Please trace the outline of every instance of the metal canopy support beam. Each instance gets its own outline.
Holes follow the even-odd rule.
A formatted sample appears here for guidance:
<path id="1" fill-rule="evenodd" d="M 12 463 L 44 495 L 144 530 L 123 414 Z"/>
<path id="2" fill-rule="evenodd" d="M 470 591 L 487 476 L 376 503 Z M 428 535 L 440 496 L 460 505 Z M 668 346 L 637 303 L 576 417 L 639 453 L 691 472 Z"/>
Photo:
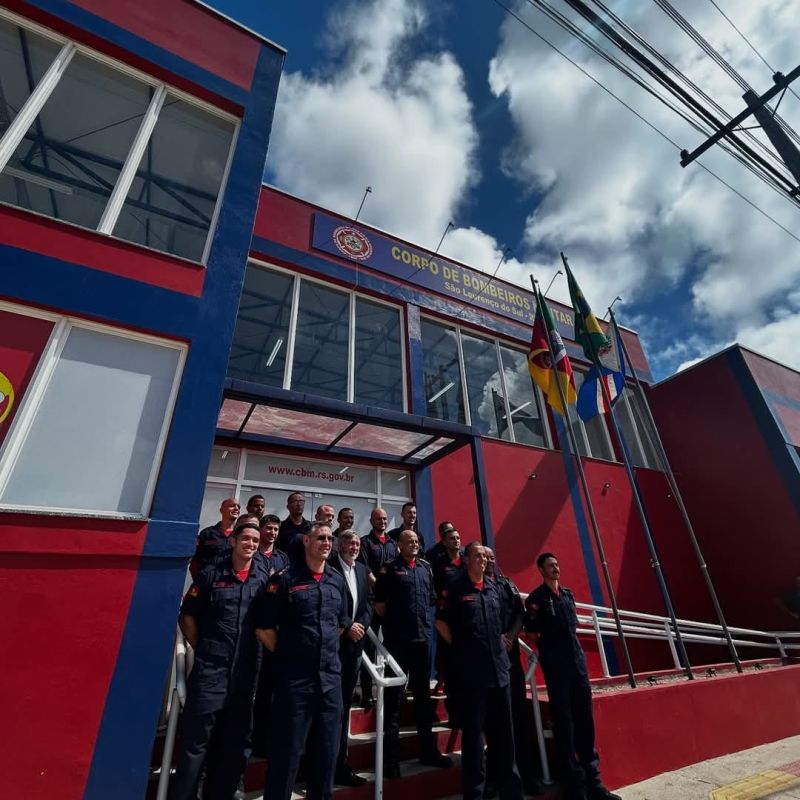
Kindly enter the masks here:
<path id="1" fill-rule="evenodd" d="M 475 435 L 470 440 L 470 446 L 473 468 L 473 474 L 482 541 L 488 547 L 495 549 L 494 534 L 491 517 L 481 442 L 480 436 Z"/>

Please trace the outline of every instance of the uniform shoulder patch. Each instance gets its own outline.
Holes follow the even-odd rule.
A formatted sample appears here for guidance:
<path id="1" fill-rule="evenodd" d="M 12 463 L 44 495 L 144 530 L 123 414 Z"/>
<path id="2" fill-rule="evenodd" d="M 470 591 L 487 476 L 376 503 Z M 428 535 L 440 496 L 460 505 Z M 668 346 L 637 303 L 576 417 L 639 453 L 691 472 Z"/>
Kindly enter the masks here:
<path id="1" fill-rule="evenodd" d="M 190 588 L 188 592 L 188 596 L 193 597 L 197 597 L 200 595 L 200 591 L 199 587 L 195 584 L 193 584 Z"/>
<path id="2" fill-rule="evenodd" d="M 267 591 L 270 593 L 276 593 L 279 589 L 279 584 L 276 582 L 270 582 L 267 587 Z"/>

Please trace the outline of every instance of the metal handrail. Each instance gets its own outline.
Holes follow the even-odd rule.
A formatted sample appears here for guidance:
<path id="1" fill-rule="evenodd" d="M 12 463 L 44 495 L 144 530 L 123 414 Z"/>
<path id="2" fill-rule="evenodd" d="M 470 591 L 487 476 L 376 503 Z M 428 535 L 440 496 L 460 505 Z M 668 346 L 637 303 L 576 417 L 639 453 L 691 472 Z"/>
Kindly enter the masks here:
<path id="1" fill-rule="evenodd" d="M 187 656 L 187 644 L 180 629 L 178 627 L 174 652 L 174 667 L 173 671 L 174 681 L 169 694 L 168 718 L 156 796 L 156 800 L 166 800 L 169 782 L 172 759 L 180 711 L 186 701 L 186 687 L 187 661 L 191 669 L 191 656 Z"/>
<path id="2" fill-rule="evenodd" d="M 362 656 L 363 663 L 377 688 L 376 711 L 376 742 L 375 765 L 375 783 L 374 796 L 375 800 L 382 800 L 383 792 L 384 754 L 383 750 L 385 703 L 384 692 L 387 687 L 396 687 L 405 686 L 407 682 L 407 677 L 399 665 L 386 648 L 375 632 L 369 626 L 365 631 L 375 647 L 376 653 L 376 660 L 374 664 L 365 652 Z M 395 673 L 395 677 L 385 677 L 385 669 L 386 664 Z"/>
<path id="3" fill-rule="evenodd" d="M 664 641 L 668 643 L 675 668 L 682 669 L 675 642 L 676 632 L 671 623 L 670 618 L 647 613 L 618 609 L 622 631 L 626 638 Z M 576 601 L 576 608 L 587 613 L 579 613 L 577 633 L 582 636 L 595 636 L 604 677 L 611 677 L 606 657 L 603 641 L 604 637 L 619 637 L 616 621 L 611 618 L 612 610 L 608 607 Z M 777 649 L 780 658 L 786 658 L 789 650 L 800 650 L 800 631 L 766 631 L 728 626 L 729 633 L 736 638 L 731 641 L 736 646 L 758 648 Z M 678 631 L 684 641 L 703 644 L 715 644 L 728 646 L 729 642 L 724 634 L 724 628 L 718 624 L 677 618 Z"/>
<path id="4" fill-rule="evenodd" d="M 525 680 L 529 683 L 531 690 L 533 715 L 542 772 L 542 778 L 545 785 L 552 784 L 545 744 L 545 739 L 535 677 L 535 671 L 538 661 L 538 656 L 524 640 L 518 639 L 520 647 L 527 657 L 528 663 L 525 673 Z"/>

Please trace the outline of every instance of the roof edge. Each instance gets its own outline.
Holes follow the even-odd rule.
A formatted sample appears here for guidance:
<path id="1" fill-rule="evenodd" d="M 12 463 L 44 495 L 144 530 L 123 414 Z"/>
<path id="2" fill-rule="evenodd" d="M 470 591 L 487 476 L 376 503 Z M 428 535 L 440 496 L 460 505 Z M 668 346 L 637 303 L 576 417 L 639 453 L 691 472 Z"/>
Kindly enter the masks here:
<path id="1" fill-rule="evenodd" d="M 269 45 L 285 55 L 288 52 L 286 48 L 270 39 L 216 8 L 201 0 L 189 0 L 194 4 L 202 7 L 216 16 L 230 23 L 236 27 L 246 32 L 264 43 Z"/>

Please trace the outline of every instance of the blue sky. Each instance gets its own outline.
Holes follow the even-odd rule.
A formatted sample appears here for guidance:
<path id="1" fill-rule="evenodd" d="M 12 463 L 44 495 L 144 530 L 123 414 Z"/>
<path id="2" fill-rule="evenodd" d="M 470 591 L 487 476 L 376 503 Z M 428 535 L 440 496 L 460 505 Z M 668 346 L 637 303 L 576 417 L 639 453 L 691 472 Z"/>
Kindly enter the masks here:
<path id="1" fill-rule="evenodd" d="M 558 251 L 564 249 L 590 303 L 600 312 L 620 294 L 619 319 L 640 332 L 656 375 L 661 378 L 736 341 L 800 368 L 800 271 L 797 267 L 800 243 L 700 167 L 681 168 L 674 148 L 491 0 L 307 0 L 301 3 L 257 4 L 240 0 L 216 0 L 217 7 L 288 49 L 265 176 L 269 182 L 341 213 L 354 214 L 366 184 L 373 186 L 361 219 L 432 249 L 450 219 L 457 227 L 446 239 L 443 252 L 491 273 L 504 245 L 514 252 L 500 275 L 525 286 L 531 271 L 546 283 L 558 267 Z M 732 114 L 741 109 L 740 89 L 653 5 L 621 0 L 610 5 Z M 691 149 L 702 140 L 700 135 L 524 2 L 507 1 L 529 24 L 681 146 Z M 747 0 L 727 0 L 720 4 L 772 66 L 785 72 L 795 66 L 800 21 L 790 0 L 771 3 L 768 9 Z M 681 12 L 758 90 L 770 86 L 770 72 L 710 2 L 673 0 Z M 800 212 L 717 149 L 703 163 L 795 235 L 800 237 Z M 800 101 L 787 94 L 780 112 L 800 129 Z M 566 282 L 559 278 L 550 296 L 566 300 Z M 550 0 L 562 12 L 569 13 L 563 0 Z"/>

